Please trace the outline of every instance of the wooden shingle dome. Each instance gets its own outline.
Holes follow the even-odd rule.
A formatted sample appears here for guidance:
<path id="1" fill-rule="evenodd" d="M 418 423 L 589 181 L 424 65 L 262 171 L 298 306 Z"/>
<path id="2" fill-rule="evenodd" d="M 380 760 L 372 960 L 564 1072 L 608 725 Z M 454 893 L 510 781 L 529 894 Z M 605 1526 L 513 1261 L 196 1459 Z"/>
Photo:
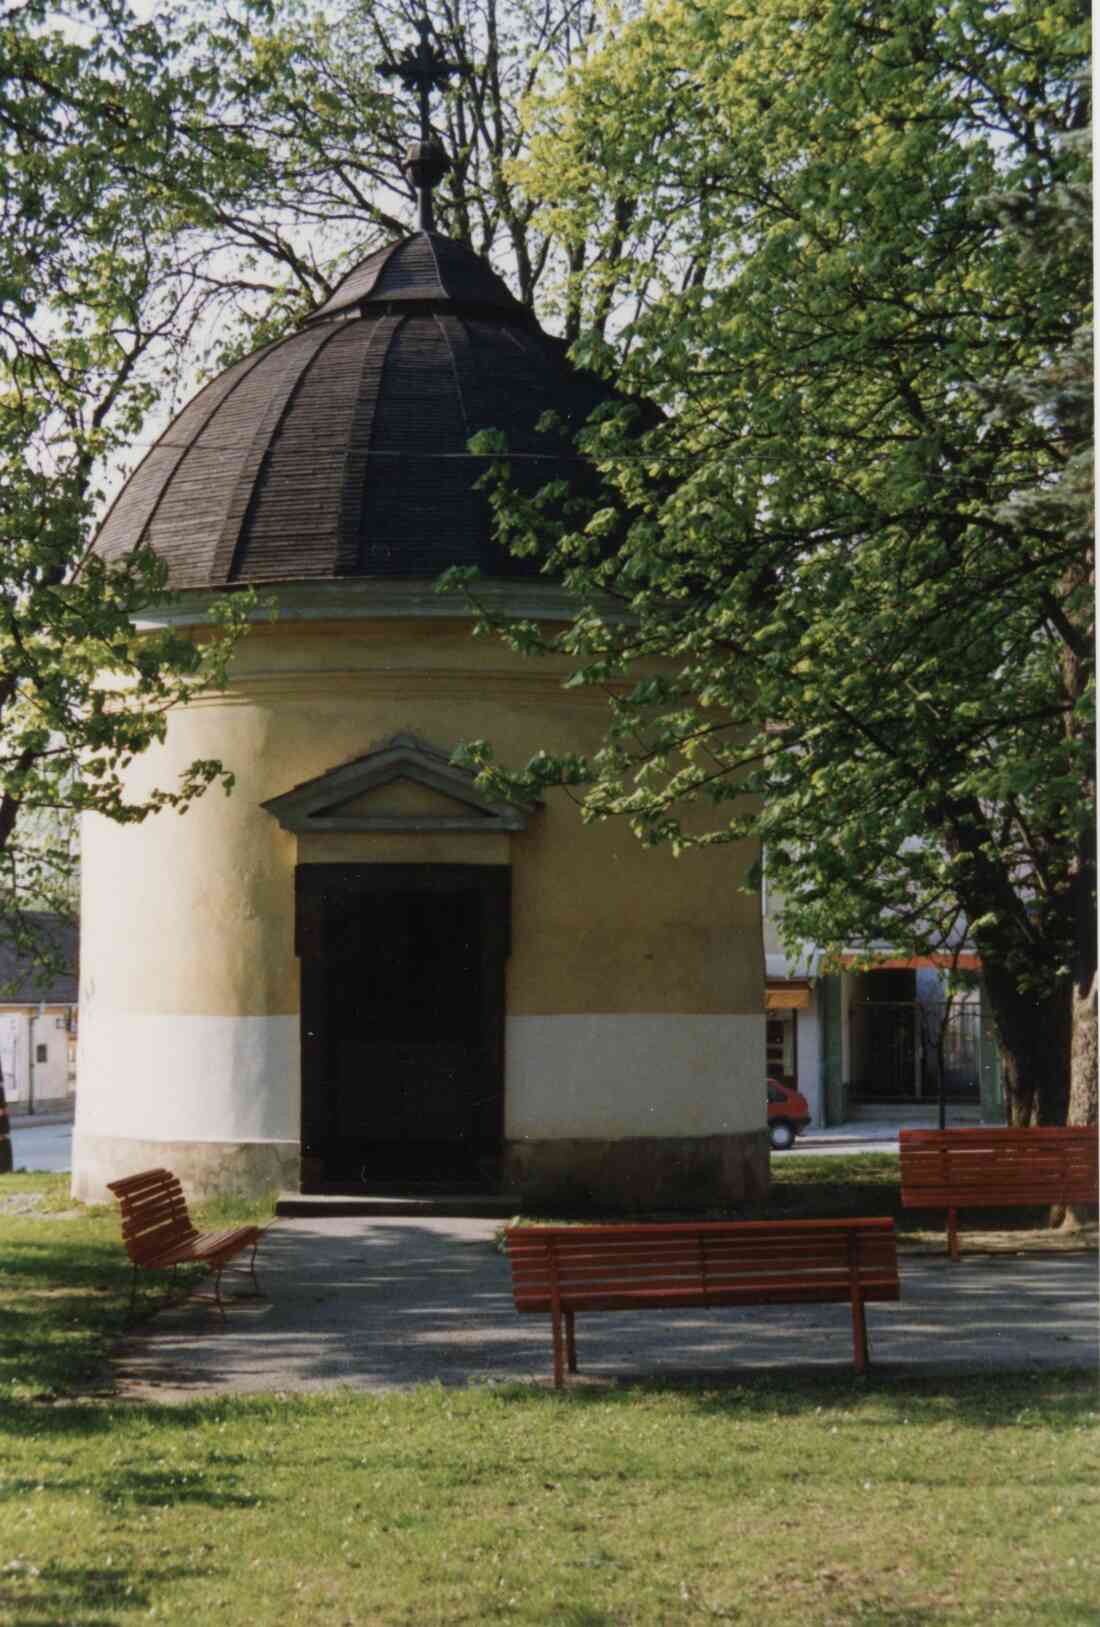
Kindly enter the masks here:
<path id="1" fill-rule="evenodd" d="M 182 589 L 355 577 L 433 577 L 450 565 L 476 565 L 490 577 L 530 576 L 532 561 L 514 558 L 491 542 L 487 497 L 476 489 L 486 464 L 468 453 L 469 437 L 485 428 L 506 433 L 516 482 L 529 491 L 563 478 L 575 483 L 582 469 L 566 436 L 538 432 L 536 425 L 549 410 L 575 429 L 608 393 L 605 385 L 570 366 L 560 342 L 549 337 L 485 262 L 463 245 L 427 230 L 374 252 L 348 274 L 327 302 L 301 329 L 234 364 L 199 392 L 153 447 L 117 498 L 99 533 L 98 552 L 112 558 L 148 542 L 168 566 L 170 587 Z"/>

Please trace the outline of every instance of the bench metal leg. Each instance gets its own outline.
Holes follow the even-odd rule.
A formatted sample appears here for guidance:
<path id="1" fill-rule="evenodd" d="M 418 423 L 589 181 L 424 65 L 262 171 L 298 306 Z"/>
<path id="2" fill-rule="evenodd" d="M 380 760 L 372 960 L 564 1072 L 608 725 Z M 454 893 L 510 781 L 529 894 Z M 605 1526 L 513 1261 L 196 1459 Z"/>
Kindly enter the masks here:
<path id="1" fill-rule="evenodd" d="M 869 1350 L 866 1323 L 865 1308 L 862 1294 L 858 1288 L 853 1287 L 851 1299 L 853 1323 L 853 1353 L 854 1363 L 857 1373 L 861 1374 L 865 1373 L 869 1358 Z"/>
<path id="2" fill-rule="evenodd" d="M 253 1244 L 248 1268 L 253 1281 L 256 1297 L 264 1297 L 262 1289 L 255 1272 L 255 1263 L 256 1253 L 260 1239 L 258 1238 Z"/>
<path id="3" fill-rule="evenodd" d="M 566 1346 L 568 1367 L 569 1373 L 577 1373 L 577 1368 L 575 1337 L 575 1314 L 571 1309 L 565 1312 Z"/>
<path id="4" fill-rule="evenodd" d="M 564 1373 L 565 1363 L 561 1308 L 555 1305 L 552 1310 L 553 1365 L 554 1381 L 554 1388 L 560 1389 L 564 1387 Z"/>
<path id="5" fill-rule="evenodd" d="M 948 1252 L 952 1261 L 958 1263 L 960 1259 L 960 1252 L 958 1235 L 957 1212 L 956 1208 L 949 1208 L 947 1212 L 947 1230 Z"/>
<path id="6" fill-rule="evenodd" d="M 211 1268 L 214 1279 L 214 1298 L 223 1323 L 226 1319 L 224 1307 L 221 1296 L 220 1287 L 221 1277 L 225 1262 Z"/>

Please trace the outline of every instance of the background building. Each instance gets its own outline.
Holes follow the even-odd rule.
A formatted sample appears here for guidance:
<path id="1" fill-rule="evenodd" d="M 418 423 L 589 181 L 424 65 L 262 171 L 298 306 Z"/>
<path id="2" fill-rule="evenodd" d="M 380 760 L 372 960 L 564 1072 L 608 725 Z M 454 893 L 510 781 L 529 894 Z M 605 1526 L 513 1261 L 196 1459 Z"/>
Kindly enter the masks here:
<path id="1" fill-rule="evenodd" d="M 979 961 L 971 951 L 959 953 L 958 968 L 972 977 L 974 987 L 949 995 L 945 976 L 950 956 L 903 959 L 890 957 L 887 945 L 880 964 L 862 971 L 853 964 L 822 973 L 820 952 L 811 948 L 800 962 L 789 962 L 777 933 L 778 898 L 764 893 L 764 934 L 767 987 L 766 1047 L 768 1073 L 796 1087 L 805 1095 L 817 1127 L 867 1119 L 916 1124 L 937 1122 L 941 1072 L 949 1123 L 1004 1123 L 1005 1105 L 994 1029 L 978 984 Z"/>
<path id="2" fill-rule="evenodd" d="M 71 1106 L 76 1083 L 78 924 L 55 915 L 35 913 L 27 917 L 35 930 L 50 935 L 65 969 L 42 974 L 28 957 L 9 941 L 0 941 L 0 1073 L 7 1104 L 27 1113 Z"/>

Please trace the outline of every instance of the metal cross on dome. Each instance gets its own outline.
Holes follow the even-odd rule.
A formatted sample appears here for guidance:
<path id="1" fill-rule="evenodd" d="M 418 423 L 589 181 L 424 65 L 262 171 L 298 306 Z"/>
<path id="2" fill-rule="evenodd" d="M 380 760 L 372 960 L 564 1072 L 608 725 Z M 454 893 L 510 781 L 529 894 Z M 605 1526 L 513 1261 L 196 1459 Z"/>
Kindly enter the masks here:
<path id="1" fill-rule="evenodd" d="M 441 143 L 432 136 L 430 125 L 430 99 L 433 91 L 442 87 L 459 68 L 458 64 L 448 62 L 433 42 L 431 24 L 425 12 L 417 23 L 419 42 L 415 48 L 410 47 L 395 62 L 380 65 L 378 71 L 385 76 L 400 78 L 406 89 L 415 91 L 418 97 L 420 118 L 420 140 L 409 145 L 404 166 L 416 190 L 418 201 L 418 226 L 422 231 L 434 230 L 432 191 L 449 167 L 449 159 Z"/>
<path id="2" fill-rule="evenodd" d="M 399 77 L 407 90 L 417 92 L 420 121 L 420 139 L 423 144 L 431 140 L 430 117 L 430 98 L 434 90 L 441 88 L 459 69 L 459 64 L 448 61 L 433 40 L 430 20 L 425 13 L 416 24 L 419 40 L 418 46 L 408 48 L 395 62 L 380 65 L 378 71 L 384 77 Z"/>

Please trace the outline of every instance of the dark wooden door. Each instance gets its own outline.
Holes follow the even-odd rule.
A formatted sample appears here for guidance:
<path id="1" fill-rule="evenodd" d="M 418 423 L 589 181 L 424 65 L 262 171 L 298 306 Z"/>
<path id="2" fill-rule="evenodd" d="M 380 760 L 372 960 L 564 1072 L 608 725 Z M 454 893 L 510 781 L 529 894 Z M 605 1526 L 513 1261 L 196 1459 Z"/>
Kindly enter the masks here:
<path id="1" fill-rule="evenodd" d="M 493 866 L 305 865 L 297 870 L 298 948 L 302 963 L 302 1076 L 303 1184 L 356 1186 L 373 1182 L 491 1178 L 503 1133 L 504 978 L 509 938 L 509 870 Z"/>

